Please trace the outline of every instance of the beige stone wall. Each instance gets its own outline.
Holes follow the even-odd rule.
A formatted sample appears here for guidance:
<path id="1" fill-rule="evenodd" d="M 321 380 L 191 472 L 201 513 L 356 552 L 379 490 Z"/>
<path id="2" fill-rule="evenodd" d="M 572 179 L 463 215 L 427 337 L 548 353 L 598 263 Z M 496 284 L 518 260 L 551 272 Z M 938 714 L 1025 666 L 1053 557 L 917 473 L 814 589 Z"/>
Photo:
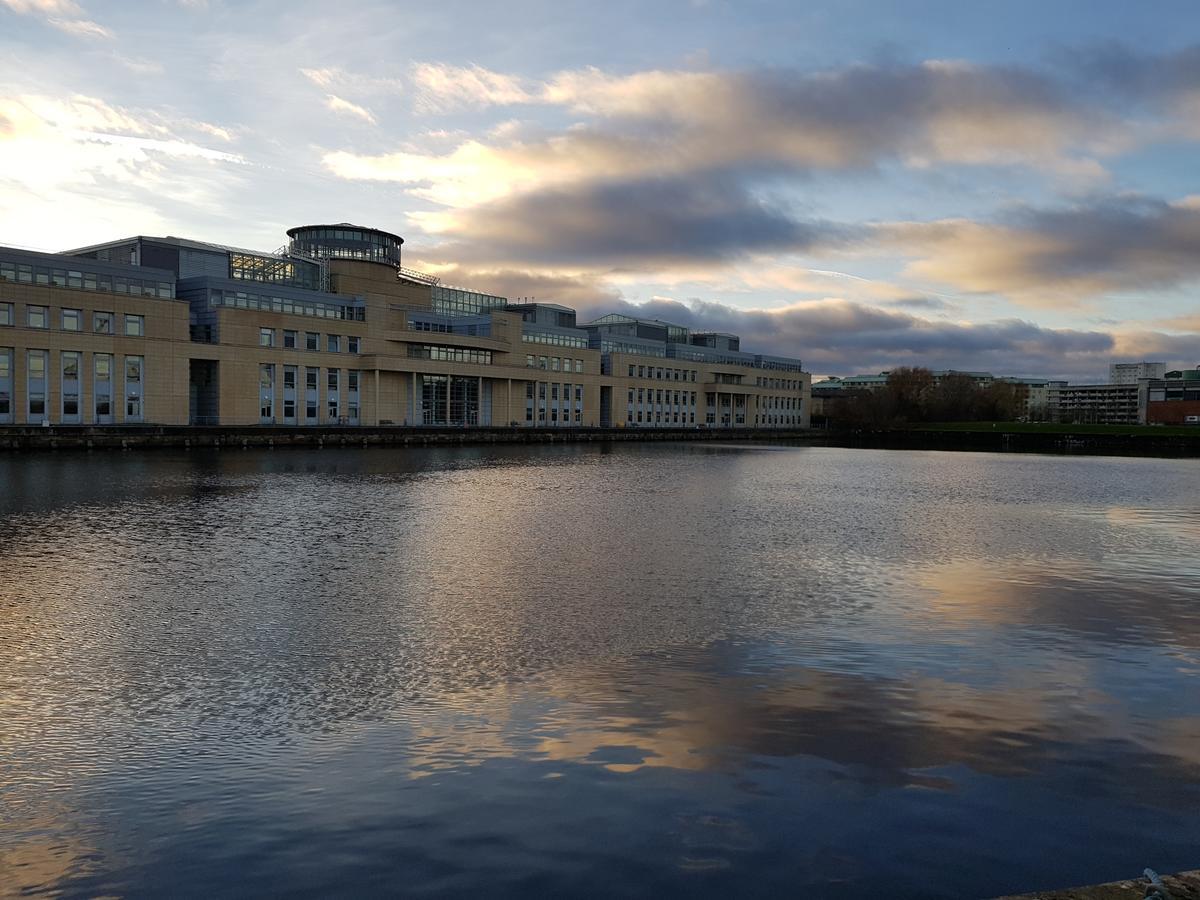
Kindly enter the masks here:
<path id="1" fill-rule="evenodd" d="M 147 423 L 186 424 L 188 416 L 188 360 L 177 349 L 188 342 L 188 304 L 184 301 L 57 287 L 0 282 L 0 303 L 12 303 L 15 325 L 0 327 L 0 348 L 13 349 L 13 422 L 23 424 L 28 423 L 28 350 L 48 350 L 47 381 L 47 418 L 56 424 L 62 420 L 62 352 L 80 352 L 80 404 L 81 423 L 95 423 L 94 390 L 94 366 L 96 353 L 113 355 L 112 395 L 114 424 L 125 422 L 124 388 L 124 358 L 132 355 L 144 358 L 143 417 Z M 93 328 L 95 312 L 113 313 L 115 334 L 96 334 Z M 27 307 L 48 307 L 47 328 L 28 328 Z M 124 336 L 125 315 L 144 316 L 144 337 Z M 81 331 L 67 331 L 62 329 L 62 309 L 81 310 Z"/>
<path id="2" fill-rule="evenodd" d="M 707 426 L 709 395 L 719 395 L 723 406 L 728 405 L 744 417 L 745 422 L 731 424 L 740 427 L 808 428 L 811 415 L 811 376 L 807 373 L 786 372 L 692 360 L 613 353 L 611 382 L 613 386 L 613 425 L 617 427 L 684 425 Z M 675 392 L 696 393 L 695 407 L 663 403 L 661 411 L 650 406 L 658 403 L 659 390 L 670 395 L 673 402 Z M 633 390 L 633 420 L 628 419 L 629 393 Z M 740 378 L 740 384 L 721 384 L 719 378 Z M 714 426 L 722 423 L 714 402 Z M 733 397 L 743 398 L 744 406 L 737 410 Z M 647 419 L 648 415 L 670 417 L 670 421 Z M 676 414 L 688 420 L 675 423 Z M 647 391 L 652 392 L 653 400 L 647 400 Z"/>

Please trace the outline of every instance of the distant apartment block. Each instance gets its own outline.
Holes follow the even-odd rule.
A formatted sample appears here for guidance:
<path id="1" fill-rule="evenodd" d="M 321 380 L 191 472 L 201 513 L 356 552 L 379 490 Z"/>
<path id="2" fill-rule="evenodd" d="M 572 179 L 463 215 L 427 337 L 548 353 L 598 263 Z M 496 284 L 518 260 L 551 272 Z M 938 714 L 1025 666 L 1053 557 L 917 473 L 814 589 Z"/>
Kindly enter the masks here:
<path id="1" fill-rule="evenodd" d="M 388 232 L 344 224 L 292 227 L 285 248 L 267 253 L 177 238 L 138 236 L 52 254 L 0 247 L 0 424 L 190 424 L 306 426 L 376 425 L 802 428 L 810 421 L 810 379 L 798 359 L 743 352 L 736 335 L 691 332 L 681 325 L 616 315 L 577 324 L 575 310 L 552 304 L 510 304 L 503 296 L 448 286 L 401 265 L 402 238 Z"/>
<path id="2" fill-rule="evenodd" d="M 1143 362 L 1132 363 L 1116 363 L 1110 364 L 1109 375 L 1109 383 L 1120 385 L 1135 384 L 1144 379 L 1161 379 L 1165 377 L 1166 366 L 1164 362 Z"/>

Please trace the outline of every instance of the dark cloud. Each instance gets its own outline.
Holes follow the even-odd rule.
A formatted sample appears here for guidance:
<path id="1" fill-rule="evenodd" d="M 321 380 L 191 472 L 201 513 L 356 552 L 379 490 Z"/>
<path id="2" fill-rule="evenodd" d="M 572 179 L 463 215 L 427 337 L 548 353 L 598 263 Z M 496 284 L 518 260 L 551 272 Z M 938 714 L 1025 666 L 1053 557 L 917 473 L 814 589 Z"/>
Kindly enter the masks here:
<path id="1" fill-rule="evenodd" d="M 474 208 L 456 220 L 450 233 L 457 242 L 443 251 L 447 258 L 480 261 L 520 260 L 533 265 L 562 264 L 619 268 L 660 265 L 726 262 L 750 252 L 790 252 L 847 240 L 857 230 L 847 227 L 796 218 L 787 210 L 758 197 L 733 176 L 721 173 L 701 173 L 688 177 L 592 183 L 570 188 L 549 189 L 519 195 Z"/>
<path id="2" fill-rule="evenodd" d="M 883 226 L 875 230 L 875 238 L 917 258 L 910 268 L 911 274 L 934 279 L 966 291 L 1007 294 L 1021 300 L 1050 304 L 1123 290 L 1140 291 L 1173 287 L 1200 278 L 1200 202 L 1190 200 L 1174 203 L 1140 195 L 1098 197 L 1067 207 L 1017 210 L 992 223 L 958 220 Z"/>
<path id="3" fill-rule="evenodd" d="M 1063 51 L 1057 56 L 1068 72 L 1092 90 L 1099 89 L 1119 97 L 1155 100 L 1171 100 L 1200 89 L 1200 45 L 1189 46 L 1174 52 L 1156 55 L 1137 52 L 1118 42 L 1099 46 Z"/>
<path id="4" fill-rule="evenodd" d="M 743 310 L 720 303 L 661 299 L 639 304 L 605 301 L 579 304 L 580 322 L 612 311 L 675 322 L 697 330 L 732 332 L 741 336 L 744 350 L 802 358 L 808 371 L 836 374 L 881 371 L 903 365 L 985 370 L 1000 374 L 1091 378 L 1105 372 L 1117 340 L 1108 332 L 1046 328 L 1025 320 L 1011 319 L 977 324 L 932 320 L 911 314 L 840 300 L 813 301 L 775 310 Z"/>

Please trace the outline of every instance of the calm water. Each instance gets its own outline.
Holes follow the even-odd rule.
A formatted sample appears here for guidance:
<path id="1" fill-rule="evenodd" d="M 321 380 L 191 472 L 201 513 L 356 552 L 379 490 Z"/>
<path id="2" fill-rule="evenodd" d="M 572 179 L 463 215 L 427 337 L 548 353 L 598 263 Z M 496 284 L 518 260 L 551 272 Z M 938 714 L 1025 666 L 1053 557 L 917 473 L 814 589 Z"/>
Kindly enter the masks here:
<path id="1" fill-rule="evenodd" d="M 0 457 L 0 893 L 63 896 L 331 895 L 977 897 L 1200 866 L 1200 461 L 770 448 L 687 446 Z"/>

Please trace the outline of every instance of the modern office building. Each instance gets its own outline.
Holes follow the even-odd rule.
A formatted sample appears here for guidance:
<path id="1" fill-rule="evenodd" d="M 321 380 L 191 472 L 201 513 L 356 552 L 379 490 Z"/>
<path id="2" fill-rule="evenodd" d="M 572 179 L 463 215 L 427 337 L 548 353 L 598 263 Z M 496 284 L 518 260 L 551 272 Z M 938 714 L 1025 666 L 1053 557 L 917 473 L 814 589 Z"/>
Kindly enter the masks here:
<path id="1" fill-rule="evenodd" d="M 1146 420 L 1148 424 L 1180 425 L 1200 425 L 1200 367 L 1166 372 L 1163 378 L 1148 381 L 1147 413 Z"/>
<path id="2" fill-rule="evenodd" d="M 434 277 L 409 270 L 401 262 L 402 237 L 387 232 L 345 224 L 292 227 L 287 245 L 269 253 L 175 238 L 138 236 L 49 255 L 0 246 L 0 424 L 187 424 L 319 426 L 338 425 L 474 425 L 806 428 L 809 415 L 809 379 L 798 359 L 743 353 L 734 335 L 692 334 L 683 326 L 611 315 L 580 326 L 572 309 L 551 304 L 509 304 L 504 297 L 443 285 Z"/>

